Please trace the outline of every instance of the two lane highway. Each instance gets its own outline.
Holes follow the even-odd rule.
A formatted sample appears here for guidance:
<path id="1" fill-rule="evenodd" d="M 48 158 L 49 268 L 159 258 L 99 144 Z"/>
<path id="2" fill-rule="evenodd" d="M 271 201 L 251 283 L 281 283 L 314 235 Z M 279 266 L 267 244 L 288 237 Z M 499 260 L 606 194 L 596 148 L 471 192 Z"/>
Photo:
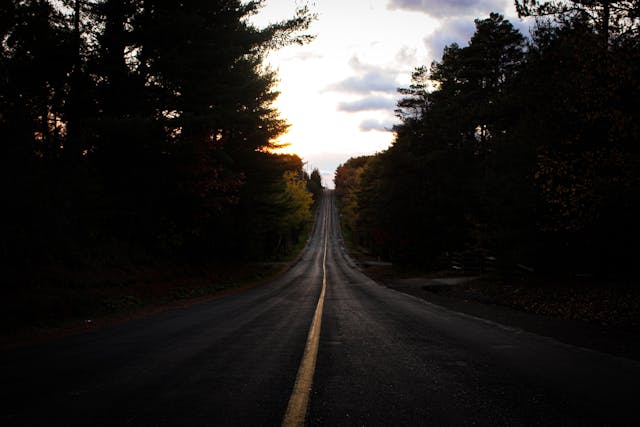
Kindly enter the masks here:
<path id="1" fill-rule="evenodd" d="M 640 378 L 640 363 L 562 344 L 553 340 L 450 311 L 378 285 L 362 274 L 343 249 L 333 195 L 327 190 L 321 204 L 313 234 L 299 261 L 289 271 L 269 284 L 217 300 L 53 342 L 3 352 L 0 361 L 2 368 L 2 425 L 128 425 L 136 426 L 277 425 L 301 422 L 316 425 L 640 425 L 635 406 Z"/>

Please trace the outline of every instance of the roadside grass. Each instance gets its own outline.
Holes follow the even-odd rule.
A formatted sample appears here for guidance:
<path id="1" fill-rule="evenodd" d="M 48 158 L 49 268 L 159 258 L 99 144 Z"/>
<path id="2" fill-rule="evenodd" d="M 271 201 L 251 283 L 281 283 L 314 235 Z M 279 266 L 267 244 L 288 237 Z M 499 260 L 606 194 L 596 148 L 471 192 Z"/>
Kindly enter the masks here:
<path id="1" fill-rule="evenodd" d="M 2 291 L 4 307 L 0 316 L 0 348 L 4 348 L 75 333 L 145 316 L 157 312 L 202 302 L 263 284 L 273 279 L 288 269 L 302 252 L 312 231 L 312 224 L 307 224 L 297 244 L 286 254 L 277 259 L 264 262 L 214 262 L 188 265 L 168 262 L 121 267 L 111 267 L 74 269 L 62 266 L 35 274 L 25 273 L 24 277 L 15 277 Z"/>

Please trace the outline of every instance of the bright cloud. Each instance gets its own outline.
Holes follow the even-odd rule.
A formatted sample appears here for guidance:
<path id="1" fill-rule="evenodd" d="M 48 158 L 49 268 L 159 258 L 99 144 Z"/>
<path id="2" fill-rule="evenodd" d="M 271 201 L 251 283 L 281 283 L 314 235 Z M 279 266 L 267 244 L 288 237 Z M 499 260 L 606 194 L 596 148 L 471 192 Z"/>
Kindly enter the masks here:
<path id="1" fill-rule="evenodd" d="M 417 56 L 417 49 L 406 46 L 402 46 L 402 48 L 396 53 L 395 58 L 399 64 L 404 65 L 415 66 L 418 61 Z"/>
<path id="2" fill-rule="evenodd" d="M 368 119 L 361 122 L 359 127 L 361 131 L 366 132 L 374 131 L 383 132 L 390 132 L 394 124 L 391 120 L 385 121 L 373 119 Z"/>
<path id="3" fill-rule="evenodd" d="M 310 50 L 303 50 L 301 51 L 297 51 L 288 57 L 283 58 L 284 61 L 300 61 L 319 60 L 323 59 L 324 55 L 316 51 Z"/>
<path id="4" fill-rule="evenodd" d="M 514 9 L 512 0 L 323 0 L 319 1 L 303 0 L 290 1 L 266 0 L 264 9 L 251 20 L 260 28 L 293 16 L 297 5 L 308 2 L 318 18 L 309 31 L 318 37 L 307 46 L 291 46 L 268 54 L 267 61 L 278 72 L 279 80 L 277 89 L 281 94 L 275 105 L 291 126 L 288 132 L 280 138 L 279 142 L 292 144 L 285 151 L 300 154 L 311 165 L 319 167 L 324 180 L 333 175 L 334 168 L 352 156 L 375 153 L 388 148 L 393 139 L 393 133 L 388 131 L 398 121 L 394 115 L 398 87 L 408 87 L 414 67 L 429 64 L 440 57 L 444 46 L 453 42 L 465 45 L 474 31 L 474 18 L 486 18 L 491 11 L 503 13 L 513 21 Z"/>

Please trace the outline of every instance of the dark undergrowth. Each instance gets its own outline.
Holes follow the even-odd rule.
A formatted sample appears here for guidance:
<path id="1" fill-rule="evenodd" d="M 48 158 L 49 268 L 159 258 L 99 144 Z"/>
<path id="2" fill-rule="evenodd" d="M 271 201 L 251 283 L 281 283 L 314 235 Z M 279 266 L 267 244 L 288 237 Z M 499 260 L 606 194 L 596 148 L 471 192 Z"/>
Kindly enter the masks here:
<path id="1" fill-rule="evenodd" d="M 5 347 L 73 333 L 143 316 L 177 306 L 184 306 L 214 298 L 262 284 L 286 270 L 301 252 L 309 237 L 312 227 L 308 224 L 297 244 L 285 255 L 268 261 L 250 262 L 227 260 L 209 261 L 161 260 L 141 262 L 99 263 L 89 263 L 83 262 L 81 266 L 53 265 L 43 268 L 15 271 L 6 278 L 11 286 L 4 286 L 2 294 L 3 307 L 0 325 L 0 346 Z"/>
<path id="2" fill-rule="evenodd" d="M 346 249 L 359 263 L 363 271 L 379 283 L 403 291 L 409 290 L 414 294 L 425 298 L 438 297 L 505 307 L 523 312 L 557 319 L 574 320 L 640 333 L 640 288 L 630 280 L 614 282 L 601 280 L 591 277 L 581 277 L 565 275 L 541 275 L 520 271 L 497 272 L 485 274 L 464 273 L 450 269 L 433 271 L 415 266 L 386 263 L 380 263 L 378 259 L 354 243 L 349 233 L 345 231 L 344 236 Z M 437 285 L 437 278 L 466 276 L 471 279 L 455 285 Z"/>

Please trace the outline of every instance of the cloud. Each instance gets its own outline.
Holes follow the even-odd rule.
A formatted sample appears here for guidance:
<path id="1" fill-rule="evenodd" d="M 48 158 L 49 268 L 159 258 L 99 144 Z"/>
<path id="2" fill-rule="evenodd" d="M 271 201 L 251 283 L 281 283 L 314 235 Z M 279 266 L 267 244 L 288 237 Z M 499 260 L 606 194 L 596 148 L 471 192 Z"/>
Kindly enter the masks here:
<path id="1" fill-rule="evenodd" d="M 316 60 L 323 59 L 324 55 L 316 51 L 306 50 L 300 51 L 295 53 L 290 56 L 284 58 L 284 60 L 289 61 L 301 61 Z"/>
<path id="2" fill-rule="evenodd" d="M 479 14 L 487 14 L 493 11 L 502 11 L 505 7 L 505 0 L 389 0 L 388 4 L 388 8 L 392 10 L 398 9 L 423 12 L 431 16 L 436 17 L 471 16 L 476 16 Z"/>
<path id="3" fill-rule="evenodd" d="M 349 65 L 356 73 L 356 75 L 348 77 L 327 87 L 327 90 L 339 92 L 343 92 L 367 95 L 377 93 L 396 93 L 398 86 L 396 79 L 398 71 L 382 67 L 361 62 L 357 56 L 352 56 L 349 61 Z"/>
<path id="4" fill-rule="evenodd" d="M 475 24 L 473 18 L 464 17 L 451 19 L 443 20 L 440 28 L 428 37 L 424 39 L 425 44 L 434 58 L 440 58 L 444 47 L 456 42 L 461 46 L 466 46 L 475 31 Z"/>
<path id="5" fill-rule="evenodd" d="M 441 57 L 444 47 L 456 42 L 459 46 L 467 46 L 476 29 L 473 17 L 458 17 L 440 20 L 440 26 L 437 31 L 426 37 L 424 40 L 425 45 L 431 54 L 433 58 L 439 59 Z M 534 20 L 521 20 L 517 19 L 509 20 L 515 28 L 519 30 L 525 37 L 529 37 L 529 28 L 532 24 Z"/>
<path id="6" fill-rule="evenodd" d="M 377 96 L 363 98 L 355 101 L 343 102 L 339 103 L 337 107 L 339 111 L 348 112 L 373 111 L 378 110 L 393 111 L 396 106 L 396 100 L 392 98 Z"/>
<path id="7" fill-rule="evenodd" d="M 361 131 L 365 132 L 374 131 L 386 132 L 390 132 L 394 124 L 391 120 L 384 121 L 373 119 L 368 119 L 363 121 L 362 121 L 359 127 Z"/>
<path id="8" fill-rule="evenodd" d="M 403 65 L 407 65 L 414 66 L 417 62 L 417 49 L 408 47 L 409 46 L 403 46 L 396 54 L 395 58 L 397 62 Z"/>
<path id="9" fill-rule="evenodd" d="M 349 60 L 348 63 L 349 65 L 354 71 L 359 72 L 370 72 L 378 70 L 379 69 L 370 64 L 367 64 L 363 62 L 359 59 L 357 55 L 353 55 Z"/>
<path id="10" fill-rule="evenodd" d="M 381 71 L 369 71 L 362 75 L 349 77 L 343 80 L 333 84 L 328 87 L 329 90 L 338 91 L 361 94 L 368 94 L 378 92 L 395 93 L 398 86 L 393 76 Z"/>

